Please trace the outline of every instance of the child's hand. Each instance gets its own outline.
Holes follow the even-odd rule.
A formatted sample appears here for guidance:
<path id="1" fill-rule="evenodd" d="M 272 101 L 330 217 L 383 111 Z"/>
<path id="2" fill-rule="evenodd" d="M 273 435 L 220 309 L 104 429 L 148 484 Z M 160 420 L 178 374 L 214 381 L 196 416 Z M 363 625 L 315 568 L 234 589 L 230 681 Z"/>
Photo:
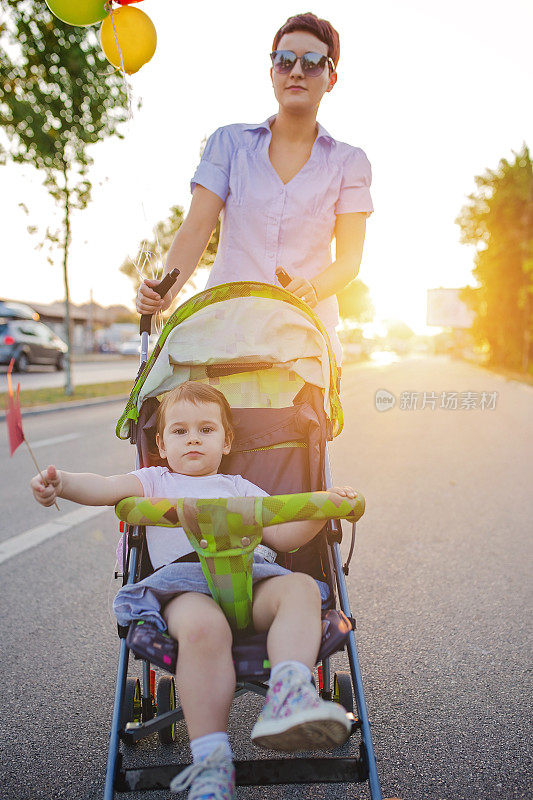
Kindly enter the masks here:
<path id="1" fill-rule="evenodd" d="M 348 486 L 349 487 L 332 487 L 326 490 L 329 492 L 334 493 L 342 497 L 346 497 L 352 499 L 353 499 L 357 496 L 357 492 L 353 488 Z"/>
<path id="2" fill-rule="evenodd" d="M 61 492 L 62 486 L 61 471 L 57 471 L 55 467 L 51 465 L 47 468 L 45 475 L 45 481 L 40 473 L 31 480 L 30 485 L 35 499 L 42 505 L 46 507 L 52 506 Z"/>

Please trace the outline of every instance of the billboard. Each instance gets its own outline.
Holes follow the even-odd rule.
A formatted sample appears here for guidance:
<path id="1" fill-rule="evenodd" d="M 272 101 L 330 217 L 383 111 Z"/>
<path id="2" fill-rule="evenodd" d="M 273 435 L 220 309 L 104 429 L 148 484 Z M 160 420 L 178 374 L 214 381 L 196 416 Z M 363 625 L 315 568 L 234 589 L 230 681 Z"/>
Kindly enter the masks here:
<path id="1" fill-rule="evenodd" d="M 458 297 L 462 288 L 437 288 L 427 290 L 427 326 L 433 326 L 448 327 L 460 329 L 467 329 L 471 327 L 474 319 L 474 312 Z"/>

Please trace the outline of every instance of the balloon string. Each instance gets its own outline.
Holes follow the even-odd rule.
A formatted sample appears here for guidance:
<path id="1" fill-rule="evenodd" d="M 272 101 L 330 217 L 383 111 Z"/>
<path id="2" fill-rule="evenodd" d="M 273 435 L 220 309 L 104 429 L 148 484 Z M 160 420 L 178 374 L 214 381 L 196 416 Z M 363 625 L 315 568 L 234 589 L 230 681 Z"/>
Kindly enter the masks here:
<path id="1" fill-rule="evenodd" d="M 112 24 L 116 46 L 119 54 L 121 69 L 126 89 L 127 102 L 128 106 L 128 118 L 130 121 L 133 117 L 132 104 L 132 95 L 131 88 L 128 82 L 124 65 L 123 54 L 120 46 L 117 32 L 114 19 L 112 4 L 110 1 L 107 6 Z"/>
<path id="2" fill-rule="evenodd" d="M 153 230 L 156 241 L 156 253 L 149 249 L 146 239 L 141 242 L 139 251 L 135 260 L 130 257 L 129 259 L 136 271 L 141 281 L 148 275 L 154 279 L 162 278 L 162 272 L 161 247 L 155 226 Z M 154 324 L 155 330 L 158 335 L 161 333 L 163 326 L 163 317 L 162 312 L 157 312 L 154 318 Z M 142 205 L 143 209 L 144 212 L 144 205 Z"/>
<path id="3" fill-rule="evenodd" d="M 164 277 L 163 276 L 162 250 L 157 232 L 157 225 L 153 229 L 156 243 L 155 266 L 153 262 L 151 263 L 152 271 L 152 277 L 155 279 Z M 157 311 L 155 317 L 155 329 L 158 336 L 161 334 L 164 324 L 162 311 Z"/>
<path id="4" fill-rule="evenodd" d="M 142 241 L 141 250 L 136 261 L 130 260 L 142 281 L 145 276 L 145 267 L 150 268 L 151 276 L 155 279 L 162 268 L 157 262 L 157 258 L 161 259 L 161 248 L 156 230 L 154 228 L 156 243 L 157 254 L 152 253 L 147 247 L 145 242 Z M 114 33 L 115 41 L 120 60 L 121 70 L 125 82 L 128 105 L 128 118 L 130 121 L 133 117 L 131 98 L 132 100 L 132 92 L 126 76 L 122 51 L 119 43 L 117 30 L 115 24 L 111 0 L 107 5 Z M 161 332 L 163 325 L 163 317 L 161 312 L 157 312 L 155 316 L 155 327 L 158 334 Z M 155 266 L 153 258 L 155 254 Z"/>

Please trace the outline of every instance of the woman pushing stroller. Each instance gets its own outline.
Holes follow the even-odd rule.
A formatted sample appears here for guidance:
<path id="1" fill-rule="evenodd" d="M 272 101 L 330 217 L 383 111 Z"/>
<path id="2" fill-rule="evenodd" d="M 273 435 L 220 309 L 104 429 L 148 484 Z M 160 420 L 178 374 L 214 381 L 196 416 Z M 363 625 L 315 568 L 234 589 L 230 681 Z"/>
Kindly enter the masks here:
<path id="1" fill-rule="evenodd" d="M 150 597 L 153 610 L 179 644 L 176 681 L 189 734 L 193 764 L 174 779 L 170 788 L 177 792 L 190 786 L 189 800 L 227 800 L 234 796 L 235 778 L 230 745 L 226 731 L 236 680 L 232 657 L 232 632 L 222 611 L 210 595 L 209 588 L 183 529 L 147 528 L 147 544 L 155 575 L 120 590 L 113 606 L 121 625 L 135 619 L 135 594 L 141 587 Z M 308 575 L 291 572 L 254 555 L 253 625 L 257 632 L 268 631 L 267 648 L 272 670 L 265 705 L 252 731 L 252 739 L 258 746 L 286 751 L 335 747 L 347 741 L 352 725 L 342 706 L 320 699 L 311 682 L 321 637 L 321 597 L 318 583 Z M 34 496 L 43 506 L 51 506 L 57 496 L 87 505 L 114 505 L 127 496 L 198 497 L 267 496 L 263 490 L 240 476 L 218 474 L 222 456 L 230 452 L 233 435 L 231 410 L 223 394 L 210 386 L 187 381 L 168 393 L 158 408 L 156 445 L 169 467 L 146 467 L 127 474 L 107 477 L 93 474 L 71 473 L 48 466 L 45 480 L 39 474 L 30 481 Z M 319 521 L 298 521 L 263 529 L 264 544 L 282 552 L 302 546 L 313 538 L 324 524 Z M 172 580 L 173 596 L 158 598 L 157 589 L 168 579 Z M 342 497 L 355 497 L 353 488 L 330 489 Z"/>
<path id="2" fill-rule="evenodd" d="M 218 252 L 206 288 L 232 281 L 258 281 L 279 285 L 275 269 L 281 265 L 291 278 L 285 288 L 313 308 L 328 332 L 338 365 L 343 353 L 335 328 L 338 321 L 337 294 L 357 276 L 362 256 L 367 218 L 372 212 L 370 163 L 362 149 L 334 139 L 317 121 L 318 108 L 324 96 L 335 88 L 340 50 L 338 33 L 329 22 L 309 13 L 290 17 L 274 37 L 270 74 L 279 112 L 260 124 L 233 124 L 218 129 L 209 139 L 191 183 L 192 197 L 191 207 L 169 250 L 164 273 L 178 266 L 181 275 L 170 292 L 162 300 L 152 288 L 158 281 L 146 280 L 140 286 L 136 303 L 139 314 L 153 314 L 165 308 L 194 272 L 221 213 L 222 223 Z M 247 62 L 240 51 L 234 61 L 239 67 Z M 331 239 L 336 238 L 336 257 L 332 264 Z"/>

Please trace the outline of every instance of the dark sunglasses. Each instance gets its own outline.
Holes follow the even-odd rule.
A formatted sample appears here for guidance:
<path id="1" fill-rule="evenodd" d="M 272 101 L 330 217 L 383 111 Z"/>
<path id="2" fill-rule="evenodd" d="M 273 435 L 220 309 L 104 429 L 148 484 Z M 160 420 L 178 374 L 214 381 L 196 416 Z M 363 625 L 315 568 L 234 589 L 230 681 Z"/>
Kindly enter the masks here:
<path id="1" fill-rule="evenodd" d="M 292 51 L 287 50 L 276 50 L 270 54 L 272 62 L 273 68 L 278 74 L 289 74 L 299 59 L 303 74 L 310 77 L 315 77 L 320 76 L 327 64 L 333 73 L 335 67 L 331 59 L 327 56 L 313 52 L 308 52 L 299 57 Z"/>

